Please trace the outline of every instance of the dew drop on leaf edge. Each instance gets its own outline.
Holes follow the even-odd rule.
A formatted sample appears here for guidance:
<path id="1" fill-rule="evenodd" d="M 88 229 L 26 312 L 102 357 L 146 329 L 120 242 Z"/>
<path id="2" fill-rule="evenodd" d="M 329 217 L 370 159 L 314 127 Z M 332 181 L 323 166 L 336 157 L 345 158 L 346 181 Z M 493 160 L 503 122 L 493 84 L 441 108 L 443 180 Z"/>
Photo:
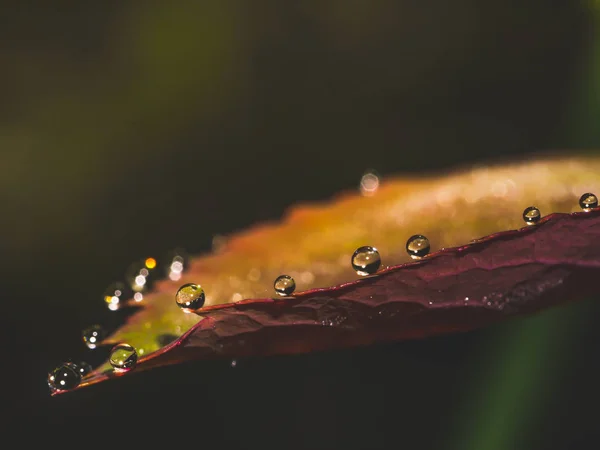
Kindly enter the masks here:
<path id="1" fill-rule="evenodd" d="M 77 366 L 73 363 L 67 362 L 59 366 L 49 373 L 48 378 L 48 386 L 52 391 L 58 390 L 62 391 L 74 389 L 81 383 L 81 375 Z"/>
<path id="2" fill-rule="evenodd" d="M 587 212 L 594 208 L 598 207 L 598 199 L 596 195 L 592 193 L 586 193 L 581 196 L 579 200 L 579 204 L 583 211 Z"/>
<path id="3" fill-rule="evenodd" d="M 523 216 L 522 214 L 523 219 L 527 225 L 533 225 L 537 223 L 541 218 L 541 213 L 540 211 L 537 207 L 533 206 L 529 206 L 531 207 L 527 207 L 523 212 Z"/>
<path id="4" fill-rule="evenodd" d="M 407 240 L 406 247 L 407 253 L 414 259 L 419 259 L 425 256 L 429 253 L 430 249 L 430 243 L 427 237 L 423 235 L 418 234 L 412 236 Z"/>
<path id="5" fill-rule="evenodd" d="M 381 265 L 381 258 L 377 249 L 370 246 L 361 246 L 352 254 L 351 263 L 353 270 L 355 270 L 358 275 L 365 276 L 376 273 Z"/>
<path id="6" fill-rule="evenodd" d="M 111 365 L 115 370 L 120 372 L 124 372 L 128 371 L 132 369 L 136 366 L 138 358 L 137 353 L 134 347 L 130 345 L 125 343 L 121 343 L 114 346 L 111 350 L 109 358 L 109 361 Z"/>
<path id="7" fill-rule="evenodd" d="M 104 338 L 104 331 L 100 325 L 93 325 L 83 330 L 82 335 L 83 341 L 89 349 L 95 349 Z"/>
<path id="8" fill-rule="evenodd" d="M 296 286 L 295 281 L 291 276 L 287 275 L 281 275 L 276 278 L 274 285 L 274 289 L 277 294 L 281 296 L 288 296 L 292 294 L 295 290 Z"/>
<path id="9" fill-rule="evenodd" d="M 188 283 L 181 286 L 178 290 L 175 297 L 176 303 L 180 308 L 186 312 L 192 312 L 203 307 L 205 302 L 205 293 L 203 288 L 198 284 L 192 283 Z"/>

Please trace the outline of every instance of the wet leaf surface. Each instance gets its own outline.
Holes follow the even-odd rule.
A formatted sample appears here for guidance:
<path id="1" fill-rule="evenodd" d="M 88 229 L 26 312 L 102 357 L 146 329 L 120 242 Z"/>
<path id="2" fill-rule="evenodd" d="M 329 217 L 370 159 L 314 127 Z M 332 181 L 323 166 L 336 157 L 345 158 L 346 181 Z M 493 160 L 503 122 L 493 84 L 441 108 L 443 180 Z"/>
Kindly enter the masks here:
<path id="1" fill-rule="evenodd" d="M 555 159 L 474 169 L 447 176 L 384 180 L 374 196 L 348 194 L 327 204 L 294 208 L 280 224 L 263 225 L 229 239 L 217 252 L 192 259 L 190 268 L 179 281 L 158 281 L 152 294 L 145 296 L 142 309 L 104 343 L 127 342 L 137 348 L 141 356 L 137 371 L 190 359 L 294 353 L 355 346 L 477 328 L 514 314 L 527 313 L 561 302 L 571 300 L 590 292 L 600 264 L 600 219 L 597 212 L 547 215 L 535 226 L 524 227 L 522 212 L 527 206 L 536 205 L 543 215 L 580 210 L 578 199 L 583 192 L 600 192 L 600 158 Z M 384 264 L 376 275 L 361 279 L 351 268 L 350 259 L 353 251 L 364 244 L 378 247 Z M 184 314 L 173 299 L 179 285 L 190 282 L 201 284 L 206 292 L 206 306 L 198 314 Z M 406 240 L 415 233 L 428 236 L 434 253 L 420 261 L 407 263 Z M 296 279 L 297 291 L 293 298 L 276 298 L 272 281 L 283 272 Z M 113 376 L 106 364 L 84 380 L 82 387 Z M 181 338 L 167 344 L 175 335 Z M 471 245 L 464 245 L 488 234 Z"/>

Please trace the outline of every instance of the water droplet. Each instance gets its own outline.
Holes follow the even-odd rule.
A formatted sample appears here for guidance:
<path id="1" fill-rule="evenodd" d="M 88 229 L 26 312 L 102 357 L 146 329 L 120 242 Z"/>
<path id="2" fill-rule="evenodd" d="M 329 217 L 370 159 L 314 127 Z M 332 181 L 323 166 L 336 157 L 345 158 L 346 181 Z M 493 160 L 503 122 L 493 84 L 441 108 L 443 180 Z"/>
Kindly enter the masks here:
<path id="1" fill-rule="evenodd" d="M 523 219 L 526 223 L 528 225 L 533 225 L 537 223 L 541 219 L 541 215 L 540 211 L 537 207 L 533 206 L 529 206 L 531 207 L 526 208 L 523 213 Z"/>
<path id="2" fill-rule="evenodd" d="M 109 361 L 111 365 L 116 371 L 120 372 L 124 372 L 128 371 L 132 369 L 136 366 L 138 357 L 136 351 L 134 347 L 130 345 L 125 343 L 121 343 L 114 346 L 110 353 Z"/>
<path id="3" fill-rule="evenodd" d="M 351 260 L 352 268 L 360 275 L 364 276 L 374 274 L 379 268 L 381 264 L 381 258 L 377 249 L 370 246 L 364 246 L 357 249 L 352 256 Z"/>
<path id="4" fill-rule="evenodd" d="M 598 205 L 598 199 L 595 194 L 591 193 L 586 193 L 581 196 L 579 200 L 579 204 L 583 211 L 588 212 L 592 209 L 597 207 Z"/>
<path id="5" fill-rule="evenodd" d="M 199 284 L 189 283 L 181 286 L 176 294 L 176 304 L 186 312 L 192 312 L 201 308 L 205 302 L 205 295 L 204 290 Z"/>
<path id="6" fill-rule="evenodd" d="M 119 309 L 128 298 L 130 298 L 130 292 L 127 288 L 124 283 L 117 282 L 110 285 L 106 290 L 103 297 L 106 304 L 111 311 L 115 311 Z"/>
<path id="7" fill-rule="evenodd" d="M 291 276 L 287 275 L 281 275 L 276 278 L 274 284 L 274 288 L 277 294 L 281 296 L 289 296 L 294 292 L 296 285 L 294 280 Z"/>
<path id="8" fill-rule="evenodd" d="M 67 362 L 58 367 L 48 374 L 48 386 L 52 391 L 59 390 L 61 391 L 74 389 L 81 383 L 81 375 L 77 366 L 73 363 Z"/>
<path id="9" fill-rule="evenodd" d="M 380 177 L 375 170 L 369 170 L 361 177 L 360 188 L 361 194 L 364 196 L 373 196 L 377 191 L 379 187 L 380 183 Z"/>
<path id="10" fill-rule="evenodd" d="M 425 256 L 429 253 L 430 249 L 430 244 L 428 238 L 422 235 L 412 235 L 407 241 L 406 245 L 406 249 L 409 255 L 414 259 L 419 259 Z"/>
<path id="11" fill-rule="evenodd" d="M 84 330 L 82 333 L 82 337 L 85 344 L 89 349 L 94 349 L 98 346 L 100 342 L 104 337 L 104 331 L 100 325 L 92 325 Z"/>
<path id="12" fill-rule="evenodd" d="M 81 377 L 85 377 L 87 375 L 92 372 L 93 369 L 91 365 L 87 363 L 82 361 L 83 362 L 78 362 L 76 365 L 78 371 Z"/>
<path id="13" fill-rule="evenodd" d="M 236 361 L 235 359 L 231 361 L 231 367 L 234 368 L 237 366 L 237 359 Z"/>

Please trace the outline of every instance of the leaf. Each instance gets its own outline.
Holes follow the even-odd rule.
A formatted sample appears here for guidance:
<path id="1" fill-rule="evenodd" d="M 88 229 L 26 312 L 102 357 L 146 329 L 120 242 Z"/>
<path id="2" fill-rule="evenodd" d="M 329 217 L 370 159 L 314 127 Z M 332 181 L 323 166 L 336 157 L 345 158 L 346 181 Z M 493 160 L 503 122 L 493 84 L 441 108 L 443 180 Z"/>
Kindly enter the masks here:
<path id="1" fill-rule="evenodd" d="M 372 196 L 346 195 L 329 204 L 297 208 L 279 225 L 262 225 L 230 239 L 223 250 L 193 259 L 189 270 L 179 282 L 163 281 L 157 284 L 155 292 L 144 299 L 144 307 L 106 342 L 129 342 L 143 355 L 136 371 L 189 359 L 300 352 L 369 344 L 373 342 L 411 338 L 475 328 L 517 313 L 527 313 L 590 291 L 584 280 L 597 270 L 600 253 L 598 246 L 599 221 L 597 212 L 547 216 L 537 226 L 496 234 L 467 246 L 462 245 L 479 236 L 522 227 L 522 210 L 533 203 L 544 213 L 579 210 L 578 197 L 584 192 L 600 190 L 600 158 L 580 157 L 480 168 L 448 176 L 389 180 Z M 350 254 L 361 245 L 377 246 L 384 264 L 395 265 L 360 281 L 350 267 Z M 201 283 L 207 293 L 206 307 L 197 315 L 182 313 L 173 300 L 178 285 L 189 282 Z M 428 236 L 436 253 L 416 263 L 402 264 L 410 259 L 405 250 L 406 239 L 417 232 Z M 295 277 L 300 292 L 292 298 L 273 300 L 273 280 L 283 272 Z M 106 364 L 85 379 L 81 386 L 92 384 L 112 376 Z M 185 333 L 176 341 L 160 349 L 166 336 Z M 439 249 L 463 244 L 456 249 Z"/>

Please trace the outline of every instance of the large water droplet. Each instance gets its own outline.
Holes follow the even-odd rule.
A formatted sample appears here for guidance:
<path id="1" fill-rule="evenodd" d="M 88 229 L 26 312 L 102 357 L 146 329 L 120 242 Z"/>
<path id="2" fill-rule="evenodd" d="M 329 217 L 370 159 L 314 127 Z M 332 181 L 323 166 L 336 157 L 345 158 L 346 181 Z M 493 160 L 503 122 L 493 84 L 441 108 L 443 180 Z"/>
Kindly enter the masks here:
<path id="1" fill-rule="evenodd" d="M 181 286 L 176 294 L 176 304 L 186 312 L 192 312 L 202 308 L 205 302 L 205 293 L 203 289 L 199 284 L 189 283 Z"/>
<path id="2" fill-rule="evenodd" d="M 86 346 L 91 349 L 95 349 L 99 345 L 100 341 L 104 338 L 104 331 L 100 325 L 93 325 L 83 330 L 82 335 L 83 340 Z"/>
<path id="3" fill-rule="evenodd" d="M 541 219 L 541 215 L 540 211 L 537 207 L 533 206 L 529 206 L 531 207 L 526 208 L 523 213 L 523 219 L 527 225 L 533 225 L 537 223 Z"/>
<path id="4" fill-rule="evenodd" d="M 428 238 L 422 235 L 412 235 L 407 241 L 406 245 L 406 249 L 409 255 L 414 259 L 419 259 L 425 256 L 429 253 L 430 249 L 430 244 Z"/>
<path id="5" fill-rule="evenodd" d="M 125 343 L 121 343 L 113 347 L 110 353 L 109 361 L 111 365 L 116 371 L 120 372 L 124 372 L 128 371 L 132 369 L 136 366 L 138 357 L 136 351 L 134 347 L 130 345 Z"/>
<path id="6" fill-rule="evenodd" d="M 598 199 L 596 195 L 592 193 L 586 193 L 581 196 L 579 200 L 579 204 L 583 211 L 588 212 L 592 209 L 597 207 L 598 205 Z"/>
<path id="7" fill-rule="evenodd" d="M 68 390 L 76 388 L 81 383 L 81 375 L 77 366 L 73 363 L 67 362 L 58 367 L 48 374 L 48 384 L 51 390 Z"/>
<path id="8" fill-rule="evenodd" d="M 370 246 L 364 246 L 357 249 L 352 256 L 351 263 L 354 270 L 360 275 L 364 276 L 374 274 L 379 268 L 381 264 L 381 258 L 377 249 Z"/>
<path id="9" fill-rule="evenodd" d="M 106 290 L 103 297 L 106 304 L 111 311 L 115 311 L 120 308 L 127 299 L 130 298 L 131 291 L 123 283 L 117 282 L 110 285 Z"/>
<path id="10" fill-rule="evenodd" d="M 291 276 L 287 275 L 281 275 L 276 278 L 274 284 L 274 288 L 277 294 L 281 296 L 287 296 L 291 295 L 294 291 L 296 286 L 295 281 Z"/>
<path id="11" fill-rule="evenodd" d="M 83 377 L 87 375 L 92 372 L 93 369 L 91 365 L 86 362 L 81 361 L 76 364 L 77 369 L 81 377 Z"/>

